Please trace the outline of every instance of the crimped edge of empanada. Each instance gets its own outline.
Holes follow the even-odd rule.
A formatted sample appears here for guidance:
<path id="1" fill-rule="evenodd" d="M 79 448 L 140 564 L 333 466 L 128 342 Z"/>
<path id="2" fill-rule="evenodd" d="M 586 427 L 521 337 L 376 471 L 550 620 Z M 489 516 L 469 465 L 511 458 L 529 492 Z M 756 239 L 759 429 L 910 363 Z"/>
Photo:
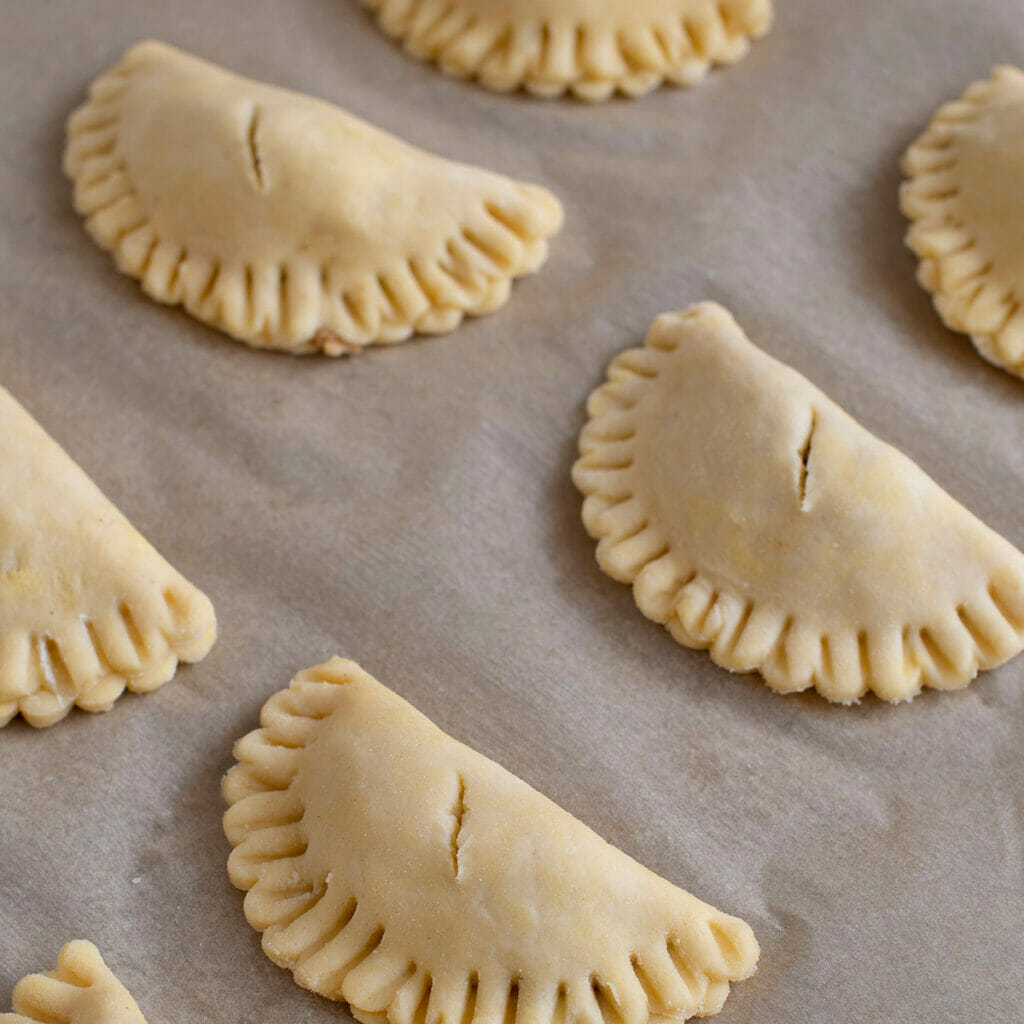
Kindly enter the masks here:
<path id="1" fill-rule="evenodd" d="M 16 984 L 12 999 L 14 1013 L 0 1015 L 0 1024 L 53 1024 L 58 1021 L 65 1021 L 69 1024 L 89 1024 L 101 1019 L 125 1021 L 130 1017 L 144 1023 L 142 1015 L 131 995 L 112 973 L 95 946 L 86 940 L 74 940 L 64 945 L 58 955 L 56 971 L 25 976 Z M 97 985 L 103 990 L 97 994 Z"/>
<path id="2" fill-rule="evenodd" d="M 557 199 L 544 187 L 510 181 L 502 194 L 482 199 L 472 219 L 438 240 L 431 257 L 416 257 L 351 278 L 335 263 L 318 264 L 293 253 L 276 262 L 234 265 L 188 248 L 188 239 L 159 237 L 118 150 L 118 100 L 144 62 L 147 50 L 164 44 L 143 41 L 128 50 L 118 65 L 98 77 L 90 86 L 88 101 L 68 117 L 64 170 L 74 184 L 74 204 L 94 242 L 112 253 L 120 271 L 139 280 L 145 293 L 161 303 L 181 306 L 195 318 L 255 347 L 338 356 L 358 351 L 369 344 L 402 342 L 414 334 L 442 334 L 455 329 L 465 316 L 491 313 L 507 303 L 513 279 L 535 272 L 548 258 L 547 240 L 561 228 L 564 213 Z"/>
<path id="3" fill-rule="evenodd" d="M 206 656 L 216 639 L 216 618 L 210 599 L 182 578 L 180 582 L 170 583 L 144 603 L 124 601 L 100 614 L 94 610 L 49 623 L 44 631 L 11 630 L 0 632 L 0 728 L 20 713 L 33 728 L 49 727 L 63 719 L 74 706 L 90 712 L 108 712 L 126 688 L 135 693 L 148 693 L 161 687 L 175 675 L 179 662 L 198 662 Z"/>
<path id="4" fill-rule="evenodd" d="M 937 111 L 925 132 L 906 150 L 900 166 L 906 178 L 899 193 L 901 211 L 912 222 L 904 241 L 920 259 L 916 280 L 932 295 L 934 305 L 946 326 L 969 335 L 978 351 L 987 360 L 1013 374 L 1024 377 L 1024 296 L 1019 288 L 1008 288 L 988 279 L 995 258 L 980 247 L 970 224 L 965 221 L 958 200 L 959 182 L 955 138 L 958 127 L 981 116 L 992 99 L 1012 87 L 1020 93 L 1024 108 L 1024 71 L 1011 66 L 996 67 L 989 79 L 972 83 L 960 99 L 945 104 Z"/>
<path id="5" fill-rule="evenodd" d="M 260 727 L 237 741 L 233 753 L 238 762 L 223 779 L 223 795 L 230 806 L 224 817 L 224 831 L 233 848 L 228 861 L 229 880 L 245 891 L 244 912 L 249 925 L 262 933 L 262 949 L 273 962 L 292 972 L 297 984 L 328 998 L 348 1002 L 353 1016 L 363 1024 L 416 1024 L 431 991 L 432 977 L 426 968 L 411 961 L 397 972 L 379 971 L 367 976 L 368 960 L 385 940 L 385 927 L 353 893 L 331 890 L 331 877 L 306 880 L 301 859 L 309 845 L 302 828 L 304 808 L 291 788 L 303 750 L 315 740 L 320 722 L 333 713 L 345 685 L 358 680 L 375 681 L 353 661 L 336 658 L 298 673 L 287 688 L 272 695 L 261 708 Z M 732 982 L 745 979 L 755 972 L 760 949 L 748 925 L 709 906 L 700 950 L 706 961 L 702 971 L 686 963 L 673 935 L 665 935 L 660 946 L 633 950 L 628 963 L 647 999 L 650 1020 L 680 1020 L 693 1015 L 707 1016 L 721 1010 Z M 477 972 L 464 978 L 462 1007 L 453 1008 L 463 1024 L 484 1023 L 515 1012 L 520 991 L 531 980 L 503 974 L 498 985 L 505 993 L 503 1008 L 488 998 L 486 1007 L 476 1005 Z M 606 983 L 594 976 L 565 980 L 549 996 L 552 1010 L 566 1006 L 568 985 L 574 985 L 573 998 L 588 994 L 596 1021 L 623 1018 Z M 307 914 L 316 937 L 296 956 L 293 948 L 279 949 L 277 936 Z M 536 1024 L 537 1014 L 529 1014 L 525 1024 Z M 545 993 L 532 992 L 543 1005 Z"/>
<path id="6" fill-rule="evenodd" d="M 568 92 L 585 101 L 605 101 L 617 91 L 635 98 L 666 82 L 685 86 L 700 82 L 714 64 L 733 64 L 748 53 L 750 40 L 763 36 L 770 28 L 773 15 L 771 0 L 702 0 L 695 12 L 685 17 L 666 17 L 660 22 L 639 27 L 628 24 L 573 24 L 553 18 L 520 23 L 511 15 L 484 19 L 461 7 L 458 0 L 362 0 L 374 12 L 383 31 L 397 40 L 415 57 L 436 62 L 447 75 L 473 78 L 492 90 L 505 91 L 523 88 L 535 96 L 552 97 Z"/>
<path id="7" fill-rule="evenodd" d="M 896 703 L 912 699 L 924 688 L 953 689 L 965 686 L 981 671 L 1001 664 L 1024 648 L 1024 574 L 1011 568 L 950 609 L 945 622 L 901 626 L 880 636 L 856 629 L 826 634 L 808 630 L 796 615 L 717 585 L 698 565 L 675 550 L 641 495 L 635 494 L 627 471 L 633 462 L 637 406 L 659 375 L 662 358 L 680 345 L 674 327 L 680 318 L 728 331 L 742 331 L 730 314 L 716 303 L 704 302 L 681 312 L 657 317 L 640 348 L 628 349 L 612 359 L 605 382 L 588 397 L 586 422 L 579 439 L 580 456 L 572 470 L 572 479 L 585 498 L 582 513 L 585 529 L 597 542 L 597 561 L 614 580 L 632 585 L 635 602 L 645 616 L 665 626 L 680 645 L 708 651 L 714 663 L 734 672 L 759 672 L 772 689 L 784 694 L 813 688 L 830 701 L 851 704 L 870 692 Z"/>

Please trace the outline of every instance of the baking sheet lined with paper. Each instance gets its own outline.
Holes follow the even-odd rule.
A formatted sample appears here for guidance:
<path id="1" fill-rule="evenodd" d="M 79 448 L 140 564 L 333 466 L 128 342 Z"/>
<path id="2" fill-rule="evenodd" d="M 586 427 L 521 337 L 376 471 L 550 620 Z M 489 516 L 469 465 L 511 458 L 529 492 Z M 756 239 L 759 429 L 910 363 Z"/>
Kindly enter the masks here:
<path id="1" fill-rule="evenodd" d="M 797 369 L 873 433 L 904 451 L 962 504 L 1018 547 L 1023 547 L 1022 383 L 979 359 L 966 337 L 946 331 L 915 278 L 897 202 L 900 155 L 942 104 L 1000 63 L 1024 64 L 1024 28 L 1013 0 L 942 11 L 925 2 L 778 0 L 775 25 L 744 60 L 695 86 L 597 105 L 494 94 L 408 57 L 353 0 L 92 3 L 7 3 L 0 47 L 0 255 L 0 380 L 162 555 L 213 600 L 220 638 L 206 659 L 149 696 L 124 695 L 108 715 L 73 714 L 48 731 L 15 720 L 0 732 L 0 1010 L 18 978 L 51 967 L 68 939 L 90 939 L 151 1022 L 347 1021 L 347 1010 L 304 991 L 264 956 L 227 876 L 220 787 L 234 741 L 257 726 L 260 706 L 300 669 L 337 654 L 354 659 L 447 731 L 513 772 L 660 876 L 752 925 L 762 950 L 757 974 L 734 987 L 718 1021 L 784 1024 L 1013 1019 L 1024 980 L 1024 776 L 1024 661 L 983 674 L 961 692 L 925 692 L 909 704 L 834 707 L 813 693 L 782 698 L 754 677 L 730 675 L 640 615 L 628 590 L 599 571 L 570 476 L 586 402 L 615 353 L 640 343 L 654 316 L 709 298 L 729 308 L 758 347 Z M 508 305 L 443 337 L 419 339 L 337 360 L 251 351 L 176 309 L 155 304 L 88 239 L 61 168 L 65 117 L 83 101 L 87 84 L 140 38 L 158 38 L 241 74 L 326 99 L 415 145 L 549 188 L 563 203 L 567 220 L 540 272 L 515 283 Z"/>

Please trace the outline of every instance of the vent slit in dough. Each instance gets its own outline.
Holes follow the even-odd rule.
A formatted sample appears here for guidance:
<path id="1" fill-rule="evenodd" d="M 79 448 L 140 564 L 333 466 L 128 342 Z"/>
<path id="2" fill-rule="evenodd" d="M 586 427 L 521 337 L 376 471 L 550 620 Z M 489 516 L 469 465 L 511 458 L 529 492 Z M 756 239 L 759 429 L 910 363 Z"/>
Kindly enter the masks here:
<path id="1" fill-rule="evenodd" d="M 457 793 L 451 811 L 453 825 L 450 840 L 450 846 L 454 876 L 458 881 L 460 873 L 460 837 L 464 818 L 467 812 L 466 801 L 466 787 L 464 777 L 457 775 Z"/>
<path id="2" fill-rule="evenodd" d="M 170 566 L 112 505 L 85 474 L 7 392 L 0 387 L 0 492 L 6 497 L 0 509 L 0 726 L 20 712 L 32 726 L 45 727 L 63 719 L 75 704 L 87 711 L 108 711 L 126 686 L 134 692 L 150 692 L 173 677 L 179 660 L 191 662 L 203 659 L 216 638 L 216 621 L 210 601 Z"/>
<path id="3" fill-rule="evenodd" d="M 942 106 L 925 132 L 908 148 L 901 165 L 907 179 L 900 191 L 900 207 L 912 223 L 905 240 L 919 258 L 918 281 L 933 297 L 934 305 L 948 328 L 969 334 L 977 350 L 985 359 L 1016 375 L 1024 377 L 1024 188 L 1024 71 L 1006 66 L 995 68 L 990 79 L 972 84 L 960 99 Z"/>
<path id="4" fill-rule="evenodd" d="M 628 96 L 640 96 L 666 81 L 680 85 L 692 85 L 704 77 L 712 65 L 734 63 L 746 54 L 750 40 L 764 36 L 772 22 L 771 0 L 514 0 L 364 0 L 386 33 L 399 40 L 414 57 L 434 61 L 449 75 L 474 78 L 489 88 L 504 91 L 522 87 L 537 96 L 552 97 L 569 91 L 586 101 L 606 100 L 617 90 Z"/>
<path id="5" fill-rule="evenodd" d="M 117 67 L 93 82 L 87 102 L 69 117 L 64 167 L 74 184 L 74 202 L 94 240 L 157 301 L 181 305 L 195 317 L 251 345 L 300 352 L 350 353 L 374 342 L 398 342 L 415 333 L 451 331 L 465 315 L 492 312 L 507 301 L 511 279 L 536 271 L 547 257 L 547 240 L 561 228 L 562 206 L 548 190 L 425 153 L 323 101 L 248 80 L 162 44 L 143 41 L 128 50 Z"/>
<path id="6" fill-rule="evenodd" d="M 806 437 L 798 453 L 800 463 L 799 467 L 798 496 L 801 510 L 806 511 L 808 506 L 808 484 L 810 457 L 814 431 L 816 426 L 816 415 L 813 405 L 810 409 L 809 424 Z"/>
<path id="7" fill-rule="evenodd" d="M 707 303 L 656 319 L 643 348 L 626 351 L 612 361 L 606 382 L 591 395 L 573 479 L 584 495 L 583 524 L 598 542 L 597 561 L 612 578 L 632 585 L 638 607 L 686 646 L 709 649 L 716 663 L 735 671 L 759 671 L 772 688 L 784 692 L 814 687 L 831 700 L 851 703 L 870 691 L 887 700 L 910 700 L 922 686 L 954 688 L 1017 654 L 1024 643 L 1024 555 L 969 514 L 905 456 L 872 436 L 799 374 L 756 349 L 724 308 Z"/>
<path id="8" fill-rule="evenodd" d="M 234 750 L 238 763 L 224 779 L 226 835 L 234 847 L 227 866 L 233 883 L 246 890 L 246 919 L 263 933 L 263 949 L 274 962 L 292 971 L 298 984 L 327 997 L 349 1002 L 354 1017 L 365 1024 L 562 1024 L 570 1018 L 598 1024 L 645 1024 L 651 1016 L 681 1019 L 718 1010 L 732 982 L 751 975 L 759 953 L 749 926 L 708 906 L 642 867 L 508 772 L 445 734 L 353 663 L 337 659 L 301 673 L 263 706 L 260 729 L 241 739 Z"/>
<path id="9" fill-rule="evenodd" d="M 14 1013 L 0 1015 L 0 1024 L 143 1024 L 147 1023 L 131 995 L 112 973 L 93 944 L 83 940 L 75 940 L 66 944 L 59 952 L 57 969 L 51 972 L 26 976 L 16 984 L 12 999 Z"/>
<path id="10" fill-rule="evenodd" d="M 252 171 L 258 191 L 267 192 L 267 184 L 265 180 L 262 165 L 262 160 L 258 149 L 257 134 L 259 127 L 259 108 L 254 103 L 250 116 L 247 137 Z"/>

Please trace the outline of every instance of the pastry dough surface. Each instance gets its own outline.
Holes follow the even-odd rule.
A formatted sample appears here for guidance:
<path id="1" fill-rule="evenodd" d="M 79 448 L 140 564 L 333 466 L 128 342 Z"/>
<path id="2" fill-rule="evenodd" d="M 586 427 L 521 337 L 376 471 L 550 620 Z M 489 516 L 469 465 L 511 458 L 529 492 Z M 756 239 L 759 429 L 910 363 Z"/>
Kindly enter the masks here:
<path id="1" fill-rule="evenodd" d="M 118 65 L 93 82 L 88 102 L 69 117 L 65 169 L 74 182 L 74 201 L 96 243 L 112 251 L 121 270 L 141 280 L 145 292 L 161 302 L 182 304 L 193 316 L 255 346 L 341 355 L 373 342 L 401 342 L 415 331 L 437 333 L 453 329 L 465 314 L 489 313 L 507 301 L 511 279 L 536 270 L 547 256 L 547 239 L 561 227 L 562 207 L 548 190 L 423 152 L 323 101 L 240 77 L 161 43 L 143 41 L 128 50 Z"/>
<path id="2" fill-rule="evenodd" d="M 0 1024 L 147 1024 L 133 998 L 108 968 L 95 946 L 85 940 L 74 940 L 60 950 L 57 969 L 52 972 L 27 976 L 16 984 L 13 995 L 14 1013 L 0 1015 Z"/>
<path id="3" fill-rule="evenodd" d="M 582 519 L 598 545 L 598 563 L 613 578 L 632 584 L 638 607 L 688 647 L 709 648 L 715 662 L 734 671 L 758 670 L 776 691 L 816 688 L 832 701 L 853 702 L 869 691 L 892 701 L 910 699 L 924 686 L 954 688 L 1019 652 L 1024 642 L 1024 555 L 966 511 L 907 457 L 870 434 L 802 376 L 756 349 L 724 308 L 704 302 L 688 310 L 657 317 L 642 348 L 627 350 L 612 361 L 606 382 L 591 395 L 573 478 L 585 497 Z"/>
<path id="4" fill-rule="evenodd" d="M 19 712 L 33 726 L 48 726 L 65 717 L 74 705 L 92 711 L 107 711 L 125 688 L 147 693 L 173 677 L 179 660 L 196 661 L 206 656 L 216 637 L 216 618 L 209 600 L 170 566 L 119 512 L 63 450 L 6 391 L 0 388 L 0 565 L 0 724 L 5 724 Z"/>
<path id="5" fill-rule="evenodd" d="M 1024 72 L 1014 67 L 998 67 L 990 79 L 972 84 L 961 99 L 942 106 L 922 136 L 906 151 L 902 166 L 907 179 L 900 192 L 901 209 L 912 222 L 905 241 L 920 259 L 918 280 L 933 296 L 935 306 L 948 327 L 969 334 L 981 356 L 1018 376 L 1024 376 L 1024 119 Z"/>
<path id="6" fill-rule="evenodd" d="M 260 728 L 236 744 L 237 764 L 225 778 L 225 832 L 235 848 L 229 859 L 229 877 L 247 893 L 244 910 L 272 961 L 292 971 L 297 983 L 328 998 L 347 1000 L 360 1022 L 407 1024 L 419 1021 L 502 1022 L 511 1013 L 519 1024 L 547 1024 L 568 1019 L 600 1024 L 608 1012 L 625 1024 L 718 1011 L 732 981 L 753 973 L 759 950 L 750 928 L 649 872 L 506 770 L 451 738 L 350 661 L 336 659 L 301 673 L 263 706 Z"/>
<path id="7" fill-rule="evenodd" d="M 436 61 L 445 72 L 461 77 L 473 77 L 489 88 L 503 91 L 522 87 L 538 96 L 557 96 L 568 90 L 584 101 L 606 100 L 617 90 L 629 96 L 642 95 L 665 81 L 686 86 L 703 79 L 712 65 L 736 62 L 748 52 L 750 39 L 766 34 L 773 18 L 772 0 L 500 0 L 362 0 L 378 13 L 380 26 L 417 57 Z"/>

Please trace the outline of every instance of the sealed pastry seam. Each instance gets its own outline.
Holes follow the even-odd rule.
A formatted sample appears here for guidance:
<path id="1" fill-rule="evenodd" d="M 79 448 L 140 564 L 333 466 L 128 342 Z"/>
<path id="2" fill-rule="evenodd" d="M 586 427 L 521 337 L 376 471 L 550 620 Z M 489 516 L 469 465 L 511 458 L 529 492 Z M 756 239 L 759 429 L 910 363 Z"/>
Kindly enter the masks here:
<path id="1" fill-rule="evenodd" d="M 17 983 L 13 995 L 14 1013 L 0 1015 L 0 1024 L 119 1024 L 147 1024 L 133 998 L 112 973 L 93 944 L 83 940 L 75 940 L 66 944 L 60 951 L 56 971 L 26 976 Z"/>
<path id="2" fill-rule="evenodd" d="M 969 334 L 981 356 L 1014 374 L 1024 377 L 1024 204 L 1020 184 L 1024 171 L 1024 72 L 1009 66 L 996 68 L 990 79 L 972 84 L 959 100 L 944 105 L 903 157 L 902 168 L 907 179 L 900 191 L 900 207 L 912 223 L 905 240 L 919 258 L 918 281 L 932 296 L 936 309 L 948 327 Z"/>
<path id="3" fill-rule="evenodd" d="M 665 81 L 682 86 L 699 82 L 713 65 L 734 63 L 748 53 L 749 41 L 765 35 L 772 22 L 771 0 L 521 0 L 515 4 L 494 0 L 363 0 L 377 15 L 382 30 L 400 41 L 413 56 L 434 61 L 449 75 L 474 78 L 487 87 L 501 91 L 523 88 L 537 96 L 552 97 L 568 91 L 588 102 L 608 99 L 617 90 L 628 96 L 640 96 Z"/>
<path id="4" fill-rule="evenodd" d="M 512 279 L 535 271 L 547 257 L 547 239 L 561 227 L 562 207 L 548 190 L 424 153 L 323 101 L 245 79 L 162 44 L 144 41 L 128 50 L 118 65 L 91 84 L 88 101 L 69 117 L 64 167 L 74 184 L 74 202 L 94 240 L 157 301 L 181 305 L 195 317 L 253 346 L 341 355 L 375 342 L 399 342 L 416 333 L 450 332 L 466 315 L 492 312 L 507 301 Z"/>
<path id="5" fill-rule="evenodd" d="M 209 600 L 169 565 L 112 505 L 89 478 L 6 391 L 0 388 L 0 489 L 5 499 L 0 511 L 0 726 L 20 712 L 32 726 L 48 726 L 65 717 L 74 705 L 90 711 L 107 711 L 126 687 L 136 693 L 154 690 L 173 677 L 179 661 L 199 661 L 207 654 L 216 637 L 216 619 Z"/>
<path id="6" fill-rule="evenodd" d="M 261 728 L 241 739 L 234 750 L 238 763 L 224 779 L 225 833 L 234 847 L 227 866 L 233 884 L 247 891 L 243 907 L 268 956 L 307 989 L 349 1003 L 354 1016 L 367 1024 L 412 1024 L 421 1020 L 478 1022 L 514 1019 L 521 1024 L 545 1024 L 565 1020 L 641 1024 L 652 1017 L 677 1019 L 719 1010 L 731 983 L 753 973 L 759 952 L 749 926 L 703 903 L 640 866 L 504 769 L 452 739 L 350 661 L 336 659 L 303 672 L 263 706 Z"/>
<path id="7" fill-rule="evenodd" d="M 584 496 L 583 524 L 598 543 L 597 562 L 614 579 L 631 584 L 638 608 L 686 646 L 709 650 L 714 662 L 735 672 L 759 671 L 771 688 L 784 692 L 814 688 L 832 701 L 853 702 L 870 692 L 890 701 L 909 700 L 924 686 L 954 689 L 1019 652 L 1024 644 L 1024 555 L 968 513 L 905 456 L 872 436 L 809 382 L 755 348 L 726 310 L 711 302 L 657 318 L 642 348 L 630 349 L 612 360 L 605 383 L 590 396 L 573 479 Z"/>

